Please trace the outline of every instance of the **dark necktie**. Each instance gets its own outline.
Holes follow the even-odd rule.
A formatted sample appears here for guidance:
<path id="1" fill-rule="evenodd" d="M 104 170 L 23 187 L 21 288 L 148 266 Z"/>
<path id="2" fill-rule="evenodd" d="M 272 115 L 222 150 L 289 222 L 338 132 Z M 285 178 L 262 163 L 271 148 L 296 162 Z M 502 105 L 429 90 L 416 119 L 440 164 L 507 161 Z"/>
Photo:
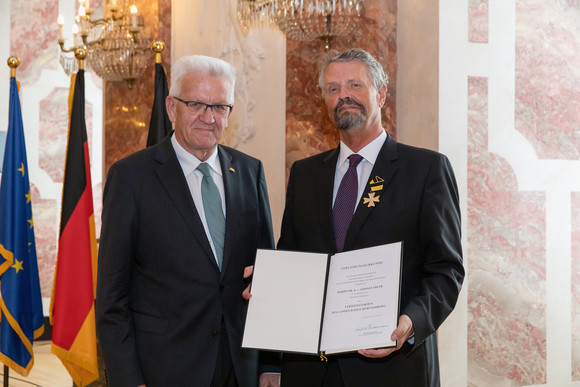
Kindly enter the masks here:
<path id="1" fill-rule="evenodd" d="M 222 207 L 221 197 L 218 189 L 211 176 L 209 165 L 205 162 L 200 164 L 197 168 L 203 175 L 201 186 L 202 201 L 207 225 L 211 236 L 217 257 L 216 258 L 220 272 L 222 268 L 224 242 L 225 236 L 225 219 Z"/>
<path id="2" fill-rule="evenodd" d="M 343 251 L 347 232 L 355 210 L 358 193 L 358 177 L 356 169 L 357 165 L 363 160 L 363 157 L 357 154 L 353 154 L 348 157 L 349 161 L 349 168 L 341 180 L 335 201 L 332 213 L 333 223 L 337 252 Z"/>

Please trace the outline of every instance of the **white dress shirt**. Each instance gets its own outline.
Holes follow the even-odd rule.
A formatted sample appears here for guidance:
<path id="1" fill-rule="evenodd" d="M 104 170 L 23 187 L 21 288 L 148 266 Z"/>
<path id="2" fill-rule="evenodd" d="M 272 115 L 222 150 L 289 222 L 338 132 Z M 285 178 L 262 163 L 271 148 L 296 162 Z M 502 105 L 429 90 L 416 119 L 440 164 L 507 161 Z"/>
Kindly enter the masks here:
<path id="1" fill-rule="evenodd" d="M 197 168 L 202 162 L 182 147 L 177 141 L 174 134 L 171 138 L 171 142 L 177 156 L 179 162 L 187 181 L 191 195 L 198 213 L 201 220 L 207 237 L 210 242 L 214 257 L 217 256 L 212 238 L 210 234 L 203 208 L 203 204 L 201 192 L 201 184 L 203 175 Z M 218 155 L 217 148 L 205 162 L 210 166 L 211 176 L 218 189 L 221 199 L 224 216 L 226 216 L 225 193 L 222 171 Z"/>

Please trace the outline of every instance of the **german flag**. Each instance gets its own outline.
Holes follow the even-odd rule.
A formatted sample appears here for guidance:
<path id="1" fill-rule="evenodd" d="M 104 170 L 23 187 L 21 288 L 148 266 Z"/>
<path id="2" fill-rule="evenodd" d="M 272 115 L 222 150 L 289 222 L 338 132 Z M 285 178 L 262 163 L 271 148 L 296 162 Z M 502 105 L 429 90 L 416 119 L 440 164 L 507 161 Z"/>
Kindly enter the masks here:
<path id="1" fill-rule="evenodd" d="M 170 133 L 172 129 L 172 125 L 169 119 L 166 109 L 165 101 L 168 94 L 168 85 L 165 70 L 161 63 L 156 63 L 155 68 L 155 92 L 149 128 L 148 136 L 146 146 L 148 147 L 156 144 L 159 142 Z"/>
<path id="2" fill-rule="evenodd" d="M 51 322 L 53 326 L 52 341 L 52 352 L 58 356 L 76 384 L 80 387 L 86 386 L 98 378 L 97 351 L 94 306 L 96 287 L 97 252 L 89 156 L 85 116 L 85 104 L 84 71 L 80 70 L 71 79 L 71 89 L 69 97 L 69 105 L 70 121 L 63 188 L 62 207 L 57 259 L 51 304 Z"/>

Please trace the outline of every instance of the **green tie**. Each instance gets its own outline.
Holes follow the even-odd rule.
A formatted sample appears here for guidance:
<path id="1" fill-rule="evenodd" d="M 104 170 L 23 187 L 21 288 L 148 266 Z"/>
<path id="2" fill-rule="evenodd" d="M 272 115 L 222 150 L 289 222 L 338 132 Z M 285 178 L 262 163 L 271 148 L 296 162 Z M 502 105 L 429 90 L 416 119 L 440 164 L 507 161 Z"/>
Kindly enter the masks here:
<path id="1" fill-rule="evenodd" d="M 222 269 L 225 232 L 225 219 L 222 207 L 221 197 L 217 187 L 212 178 L 210 172 L 210 167 L 206 162 L 200 164 L 197 168 L 203 175 L 201 186 L 201 191 L 204 210 L 206 220 L 213 243 L 217 257 L 216 257 L 219 269 Z"/>

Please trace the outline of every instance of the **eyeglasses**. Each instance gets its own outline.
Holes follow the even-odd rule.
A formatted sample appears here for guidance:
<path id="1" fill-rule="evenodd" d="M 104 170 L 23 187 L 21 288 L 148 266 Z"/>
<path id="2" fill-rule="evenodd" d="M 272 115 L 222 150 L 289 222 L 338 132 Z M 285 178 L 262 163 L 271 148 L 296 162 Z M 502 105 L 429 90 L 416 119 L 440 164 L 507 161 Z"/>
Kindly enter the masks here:
<path id="1" fill-rule="evenodd" d="M 195 101 L 187 101 L 174 96 L 173 98 L 185 104 L 188 111 L 192 114 L 200 114 L 205 112 L 209 108 L 212 113 L 214 117 L 225 117 L 233 110 L 233 105 L 213 104 L 207 104 L 203 102 Z"/>

